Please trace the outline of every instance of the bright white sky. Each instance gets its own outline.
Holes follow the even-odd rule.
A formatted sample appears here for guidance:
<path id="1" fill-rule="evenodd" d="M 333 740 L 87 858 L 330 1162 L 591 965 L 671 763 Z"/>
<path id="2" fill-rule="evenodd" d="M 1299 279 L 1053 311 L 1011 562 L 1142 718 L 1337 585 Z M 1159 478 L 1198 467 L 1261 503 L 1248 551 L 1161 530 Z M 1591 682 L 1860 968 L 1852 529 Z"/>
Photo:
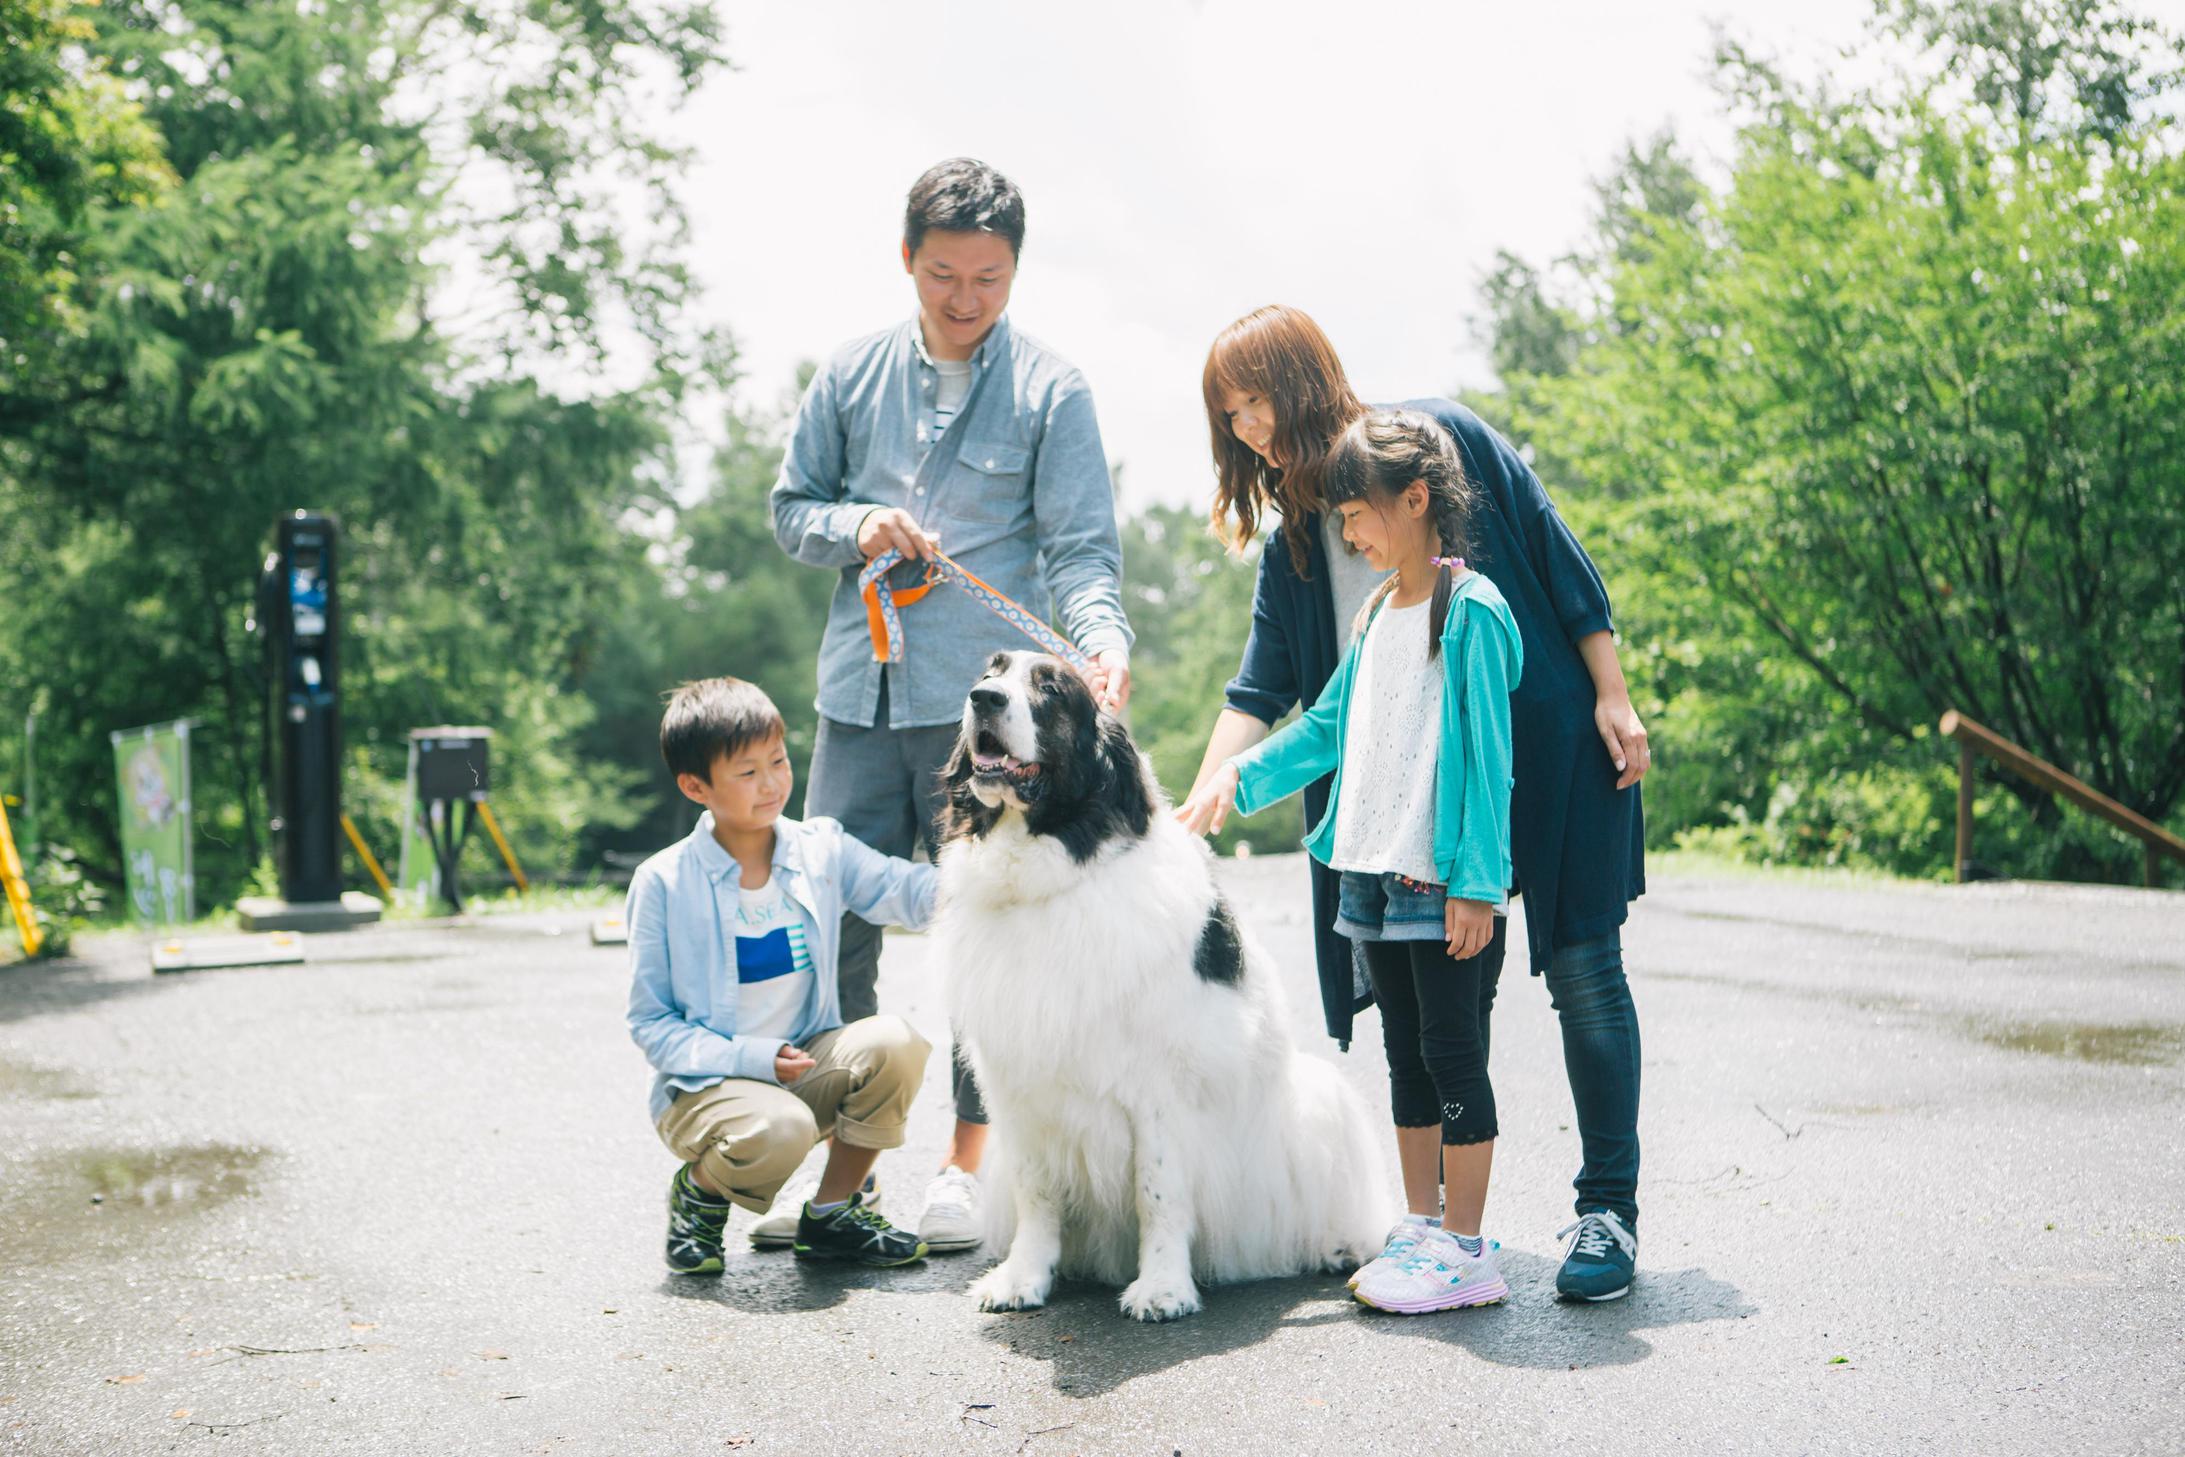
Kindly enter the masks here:
<path id="1" fill-rule="evenodd" d="M 1480 279 L 1502 246 L 1542 262 L 1581 237 L 1598 179 L 1628 141 L 1669 125 L 1701 159 L 1723 160 L 1731 138 L 1707 79 L 1711 21 L 1816 75 L 1863 32 L 1871 0 L 1538 0 L 1523 6 L 1461 0 L 1052 4 L 799 2 L 728 7 L 735 71 L 718 76 L 684 113 L 679 128 L 698 152 L 688 190 L 706 306 L 741 342 L 747 400 L 771 404 L 790 386 L 797 362 L 906 316 L 915 304 L 897 255 L 903 194 L 926 165 L 959 153 L 983 157 L 1015 180 L 1028 198 L 1028 239 L 1010 316 L 1082 368 L 1095 391 L 1109 458 L 1125 466 L 1124 506 L 1206 502 L 1212 477 L 1198 379 L 1211 336 L 1251 307 L 1279 301 L 1307 308 L 1330 333 L 1366 398 L 1394 398 L 1493 382 L 1472 334 Z"/>

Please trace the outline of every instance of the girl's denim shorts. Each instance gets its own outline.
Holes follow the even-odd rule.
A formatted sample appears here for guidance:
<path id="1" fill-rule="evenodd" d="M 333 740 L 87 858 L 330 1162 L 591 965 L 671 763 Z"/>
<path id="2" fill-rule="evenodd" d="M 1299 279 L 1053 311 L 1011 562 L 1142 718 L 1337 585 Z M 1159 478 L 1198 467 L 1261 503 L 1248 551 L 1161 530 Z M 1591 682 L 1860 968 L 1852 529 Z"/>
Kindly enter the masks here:
<path id="1" fill-rule="evenodd" d="M 1339 871 L 1339 897 L 1335 931 L 1353 941 L 1374 942 L 1446 941 L 1446 888 L 1389 872 L 1377 872 Z"/>

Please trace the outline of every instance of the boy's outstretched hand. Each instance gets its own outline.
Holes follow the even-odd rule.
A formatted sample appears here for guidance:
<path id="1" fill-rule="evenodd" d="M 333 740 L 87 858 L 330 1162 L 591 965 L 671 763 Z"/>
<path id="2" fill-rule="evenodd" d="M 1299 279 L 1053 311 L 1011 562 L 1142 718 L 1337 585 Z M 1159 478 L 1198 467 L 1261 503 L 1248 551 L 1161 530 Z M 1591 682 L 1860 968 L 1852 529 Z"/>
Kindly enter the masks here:
<path id="1" fill-rule="evenodd" d="M 1451 898 L 1445 901 L 1445 928 L 1448 955 L 1455 960 L 1465 960 L 1477 955 L 1487 947 L 1493 935 L 1494 906 L 1482 901 Z"/>
<path id="2" fill-rule="evenodd" d="M 784 1044 L 776 1056 L 774 1065 L 778 1081 L 785 1086 L 793 1083 L 815 1065 L 815 1060 L 808 1053 L 792 1044 Z"/>
<path id="3" fill-rule="evenodd" d="M 1193 834 L 1218 833 L 1234 805 L 1240 775 L 1233 764 L 1224 763 L 1174 812 L 1174 818 Z"/>

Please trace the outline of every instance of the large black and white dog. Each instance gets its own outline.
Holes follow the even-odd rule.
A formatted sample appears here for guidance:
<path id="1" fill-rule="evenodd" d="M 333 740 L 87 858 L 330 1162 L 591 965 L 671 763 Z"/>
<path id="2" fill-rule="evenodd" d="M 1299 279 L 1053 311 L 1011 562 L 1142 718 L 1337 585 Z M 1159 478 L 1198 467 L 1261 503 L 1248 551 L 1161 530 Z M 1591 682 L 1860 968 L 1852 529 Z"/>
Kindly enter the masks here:
<path id="1" fill-rule="evenodd" d="M 946 776 L 950 805 L 936 950 L 950 980 L 951 1011 L 994 1118 L 992 1245 L 1011 1238 L 1006 1257 L 972 1287 L 982 1309 L 1041 1306 L 1058 1272 L 1123 1286 L 1121 1308 L 1141 1320 L 1171 1319 L 1201 1308 L 1196 1284 L 1352 1268 L 1379 1248 L 1387 1209 L 1377 1130 L 1334 1068 L 1293 1048 L 1274 967 L 1238 924 L 1214 882 L 1211 850 L 1178 824 L 1121 722 L 1101 715 L 1087 687 L 1060 661 L 1032 653 L 998 653 L 971 692 Z"/>

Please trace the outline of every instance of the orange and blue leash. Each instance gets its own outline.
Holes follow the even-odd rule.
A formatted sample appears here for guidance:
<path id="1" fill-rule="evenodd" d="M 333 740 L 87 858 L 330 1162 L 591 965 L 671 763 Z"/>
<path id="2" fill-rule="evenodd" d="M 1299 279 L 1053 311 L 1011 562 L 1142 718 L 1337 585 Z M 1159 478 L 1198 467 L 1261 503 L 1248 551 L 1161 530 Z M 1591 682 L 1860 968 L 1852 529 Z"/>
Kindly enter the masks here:
<path id="1" fill-rule="evenodd" d="M 901 611 L 944 581 L 957 583 L 972 598 L 1046 650 L 1082 672 L 1093 668 L 1091 659 L 1031 611 L 966 570 L 946 555 L 936 552 L 926 564 L 925 578 L 913 587 L 895 588 L 887 581 L 890 570 L 905 559 L 900 550 L 892 548 L 872 560 L 859 574 L 859 589 L 866 605 L 876 661 L 901 663 L 905 657 Z"/>

